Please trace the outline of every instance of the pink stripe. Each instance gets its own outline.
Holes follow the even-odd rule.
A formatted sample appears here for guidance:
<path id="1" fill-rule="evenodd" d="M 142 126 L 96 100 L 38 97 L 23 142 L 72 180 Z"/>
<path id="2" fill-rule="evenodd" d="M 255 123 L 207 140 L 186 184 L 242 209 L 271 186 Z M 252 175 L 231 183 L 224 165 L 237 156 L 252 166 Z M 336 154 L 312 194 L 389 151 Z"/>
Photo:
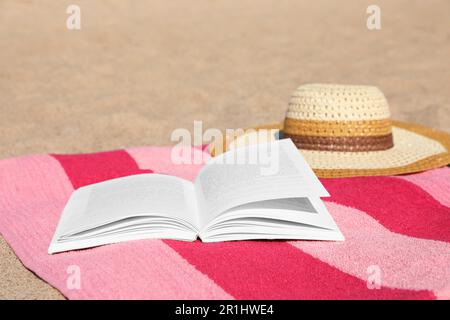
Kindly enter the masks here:
<path id="1" fill-rule="evenodd" d="M 414 174 L 401 176 L 396 176 L 396 178 L 403 179 L 415 184 L 420 187 L 427 192 L 444 206 L 450 207 L 450 167 L 444 167 L 438 169 L 426 171 L 421 173 Z"/>
<path id="2" fill-rule="evenodd" d="M 67 177 L 58 162 L 48 155 L 38 155 L 34 156 L 0 160 L 0 224 L 1 232 L 13 249 L 27 266 L 27 262 L 38 262 L 40 255 L 46 252 L 59 217 L 67 199 L 70 195 L 73 189 Z"/>
<path id="3" fill-rule="evenodd" d="M 407 181 L 390 177 L 356 177 L 358 178 L 334 179 L 321 179 L 324 185 L 332 196 L 330 201 L 358 209 L 372 216 L 391 231 L 415 237 L 435 240 L 450 241 L 450 208 L 443 206 L 419 187 Z"/>
<path id="4" fill-rule="evenodd" d="M 67 296 L 73 299 L 97 298 L 106 299 L 233 299 L 225 291 L 207 277 L 197 270 L 178 254 L 163 242 L 159 240 L 148 240 L 146 241 L 134 241 L 90 249 L 55 255 L 53 259 L 52 269 L 59 272 L 50 280 Z M 66 288 L 65 283 L 67 278 L 66 269 L 70 265 L 79 265 L 81 273 L 81 290 L 70 290 Z"/>
<path id="5" fill-rule="evenodd" d="M 24 264 L 39 276 L 61 291 L 65 296 L 72 299 L 93 298 L 133 298 L 181 299 L 232 298 L 212 281 L 192 266 L 178 254 L 160 240 L 137 241 L 54 255 L 47 255 L 47 249 L 63 208 L 73 188 L 65 172 L 58 161 L 51 156 L 44 155 L 4 160 L 0 161 L 0 231 Z M 67 288 L 66 283 L 68 277 L 67 268 L 73 265 L 79 267 L 81 279 L 81 290 Z M 88 175 L 83 169 L 91 167 L 80 161 L 79 171 L 72 167 L 73 172 L 83 172 L 89 179 L 108 178 L 102 173 L 95 175 L 100 171 L 105 158 L 98 165 L 97 170 Z M 73 164 L 78 156 L 69 160 Z M 81 179 L 74 179 L 81 183 Z M 87 159 L 83 156 L 79 159 Z"/>
<path id="6" fill-rule="evenodd" d="M 346 240 L 342 242 L 298 241 L 291 242 L 294 246 L 331 265 L 342 271 L 353 275 L 363 280 L 368 278 L 367 268 L 372 265 L 379 267 L 382 273 L 382 285 L 392 288 L 418 290 L 434 290 L 439 291 L 450 286 L 450 243 L 409 237 L 389 231 L 368 215 L 358 210 L 333 203 L 327 203 L 327 207 L 332 214 L 336 222 L 345 236 Z"/>

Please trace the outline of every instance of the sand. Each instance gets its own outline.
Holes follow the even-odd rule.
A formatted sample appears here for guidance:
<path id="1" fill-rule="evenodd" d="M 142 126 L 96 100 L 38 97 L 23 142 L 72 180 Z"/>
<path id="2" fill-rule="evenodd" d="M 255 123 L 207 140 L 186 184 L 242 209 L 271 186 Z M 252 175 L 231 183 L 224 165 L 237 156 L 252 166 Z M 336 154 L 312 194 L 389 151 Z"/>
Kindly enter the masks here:
<path id="1" fill-rule="evenodd" d="M 328 82 L 377 85 L 383 90 L 390 104 L 394 118 L 416 122 L 446 130 L 450 130 L 450 30 L 449 26 L 450 2 L 446 0 L 421 1 L 417 0 L 375 1 L 382 9 L 382 30 L 370 32 L 366 26 L 366 7 L 374 1 L 348 1 L 302 0 L 240 0 L 154 1 L 93 0 L 62 1 L 2 0 L 0 4 L 0 158 L 36 153 L 61 152 L 88 152 L 143 145 L 170 144 L 170 133 L 178 127 L 192 129 L 194 120 L 203 120 L 205 128 L 235 128 L 282 120 L 290 94 L 301 84 L 313 82 Z M 63 298 L 59 293 L 22 266 L 3 238 L 0 242 L 0 298 L 51 299 Z M 81 31 L 69 31 L 66 27 L 66 7 L 74 2 L 81 6 L 82 13 Z"/>

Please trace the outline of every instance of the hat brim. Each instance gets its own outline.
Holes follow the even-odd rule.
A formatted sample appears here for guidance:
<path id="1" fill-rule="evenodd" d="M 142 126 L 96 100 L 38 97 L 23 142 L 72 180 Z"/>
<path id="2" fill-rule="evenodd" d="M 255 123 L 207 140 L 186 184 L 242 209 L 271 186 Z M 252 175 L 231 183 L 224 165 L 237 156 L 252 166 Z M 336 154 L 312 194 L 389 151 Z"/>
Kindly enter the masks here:
<path id="1" fill-rule="evenodd" d="M 300 151 L 317 175 L 322 178 L 328 178 L 362 176 L 397 175 L 423 171 L 444 166 L 450 164 L 450 135 L 445 132 L 415 124 L 398 121 L 392 121 L 392 130 L 394 142 L 394 147 L 381 151 L 359 152 L 347 152 L 304 150 Z M 278 123 L 249 128 L 254 130 L 269 129 L 280 131 L 282 137 L 283 123 Z M 227 149 L 242 145 L 246 135 L 252 133 L 248 133 L 235 138 L 228 144 Z M 213 155 L 215 150 L 210 150 Z"/>

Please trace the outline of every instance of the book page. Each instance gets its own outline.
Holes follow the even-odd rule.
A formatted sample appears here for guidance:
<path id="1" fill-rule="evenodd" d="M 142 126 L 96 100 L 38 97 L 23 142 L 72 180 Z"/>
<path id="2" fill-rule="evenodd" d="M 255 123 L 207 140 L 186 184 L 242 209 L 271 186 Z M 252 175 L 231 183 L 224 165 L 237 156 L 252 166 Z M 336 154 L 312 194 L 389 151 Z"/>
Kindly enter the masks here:
<path id="1" fill-rule="evenodd" d="M 215 158 L 211 159 L 200 172 L 195 182 L 200 214 L 200 223 L 202 227 L 223 212 L 233 207 L 252 202 L 273 199 L 304 197 L 325 197 L 329 195 L 290 139 L 286 139 L 267 143 L 254 145 L 229 151 Z"/>
<path id="2" fill-rule="evenodd" d="M 190 181 L 168 175 L 150 174 L 140 174 L 106 181 L 80 188 L 74 192 L 64 211 L 57 231 L 60 236 L 75 233 L 105 225 L 109 223 L 133 217 L 153 216 L 170 218 L 184 221 L 196 227 L 197 221 L 194 187 Z"/>

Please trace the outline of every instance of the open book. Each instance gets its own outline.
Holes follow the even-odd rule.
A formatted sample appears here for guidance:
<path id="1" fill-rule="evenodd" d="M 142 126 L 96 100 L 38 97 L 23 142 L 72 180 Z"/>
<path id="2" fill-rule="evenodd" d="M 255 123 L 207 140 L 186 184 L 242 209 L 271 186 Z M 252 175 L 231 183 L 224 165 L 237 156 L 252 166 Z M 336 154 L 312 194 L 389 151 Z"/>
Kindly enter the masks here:
<path id="1" fill-rule="evenodd" d="M 194 182 L 173 176 L 157 174 L 140 174 L 106 181 L 86 186 L 74 191 L 65 207 L 48 251 L 53 253 L 139 239 L 160 238 L 193 241 L 199 238 L 204 242 L 253 239 L 291 239 L 344 240 L 342 235 L 320 198 L 330 196 L 289 138 L 269 143 L 253 145 L 233 150 L 211 159 L 200 171 Z"/>

